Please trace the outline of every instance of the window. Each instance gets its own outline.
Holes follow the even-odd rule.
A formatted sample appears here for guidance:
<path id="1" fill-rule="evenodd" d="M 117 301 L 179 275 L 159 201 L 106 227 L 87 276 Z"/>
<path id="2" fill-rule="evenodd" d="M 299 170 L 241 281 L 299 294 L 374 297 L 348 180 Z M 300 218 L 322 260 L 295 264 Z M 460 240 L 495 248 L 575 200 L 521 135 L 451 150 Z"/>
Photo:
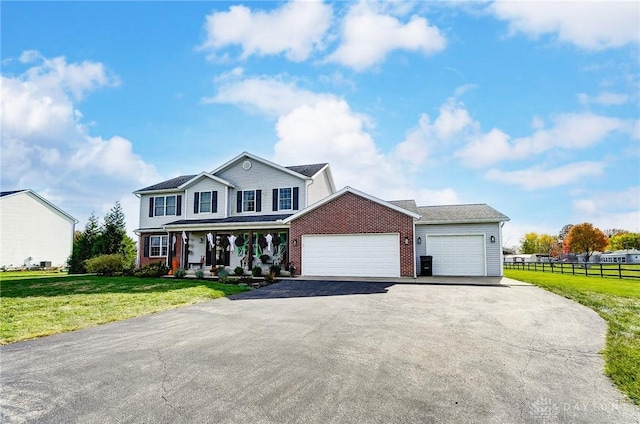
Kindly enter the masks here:
<path id="1" fill-rule="evenodd" d="M 291 210 L 292 208 L 292 189 L 290 188 L 280 188 L 279 191 L 279 210 Z"/>
<path id="2" fill-rule="evenodd" d="M 206 213 L 211 212 L 211 192 L 201 192 L 200 194 L 199 211 L 201 213 Z"/>
<path id="3" fill-rule="evenodd" d="M 194 192 L 194 214 L 203 213 L 217 213 L 217 191 L 208 191 L 204 192 Z"/>
<path id="4" fill-rule="evenodd" d="M 237 191 L 237 204 L 236 209 L 238 213 L 245 212 L 261 212 L 262 207 L 261 204 L 261 190 L 247 190 L 243 191 Z"/>
<path id="5" fill-rule="evenodd" d="M 181 215 L 181 195 L 174 195 L 170 196 L 158 196 L 150 198 L 149 209 L 149 216 L 151 217 L 155 216 L 176 215 Z"/>
<path id="6" fill-rule="evenodd" d="M 287 187 L 285 188 L 279 188 L 273 189 L 273 204 L 272 211 L 287 210 L 298 210 L 299 206 L 299 187 Z"/>
<path id="7" fill-rule="evenodd" d="M 150 257 L 159 257 L 167 255 L 168 247 L 168 236 L 164 235 L 165 236 L 150 236 Z"/>
<path id="8" fill-rule="evenodd" d="M 243 191 L 242 211 L 255 211 L 255 191 L 251 190 L 247 190 L 249 191 Z"/>

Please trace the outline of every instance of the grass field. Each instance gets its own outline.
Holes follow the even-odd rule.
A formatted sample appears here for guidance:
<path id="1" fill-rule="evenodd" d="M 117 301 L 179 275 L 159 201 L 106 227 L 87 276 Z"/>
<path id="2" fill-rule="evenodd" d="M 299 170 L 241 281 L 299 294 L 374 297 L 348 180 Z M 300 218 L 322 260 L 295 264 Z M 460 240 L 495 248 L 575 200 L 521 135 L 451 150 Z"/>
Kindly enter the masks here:
<path id="1" fill-rule="evenodd" d="M 0 344 L 4 344 L 74 330 L 125 319 L 226 296 L 247 290 L 247 288 L 233 285 L 219 284 L 209 280 L 185 279 L 181 280 L 164 278 L 146 279 L 130 277 L 67 276 L 63 274 L 57 277 L 27 276 L 21 271 L 16 277 L 11 273 L 0 273 Z"/>
<path id="2" fill-rule="evenodd" d="M 531 271 L 526 271 L 505 269 L 505 276 L 514 279 L 531 283 L 567 298 L 580 303 L 596 311 L 608 324 L 608 330 L 605 349 L 603 353 L 605 360 L 605 372 L 624 393 L 636 404 L 640 405 L 640 281 L 625 279 L 608 279 L 593 277 L 554 274 Z"/>

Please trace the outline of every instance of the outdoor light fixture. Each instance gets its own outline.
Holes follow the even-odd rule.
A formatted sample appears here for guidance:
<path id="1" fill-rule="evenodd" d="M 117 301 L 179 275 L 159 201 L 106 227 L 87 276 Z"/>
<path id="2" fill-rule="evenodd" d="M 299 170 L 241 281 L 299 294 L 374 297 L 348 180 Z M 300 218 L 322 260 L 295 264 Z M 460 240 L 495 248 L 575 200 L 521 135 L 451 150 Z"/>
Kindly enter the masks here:
<path id="1" fill-rule="evenodd" d="M 297 246 L 298 242 L 297 239 L 294 239 L 293 241 L 293 245 L 294 247 Z"/>
<path id="2" fill-rule="evenodd" d="M 409 244 L 409 239 L 406 235 L 404 239 L 404 244 L 407 245 Z"/>
<path id="3" fill-rule="evenodd" d="M 490 242 L 493 243 L 495 243 L 496 239 L 495 240 L 495 236 L 492 235 L 490 238 Z"/>
<path id="4" fill-rule="evenodd" d="M 417 244 L 421 244 L 422 242 L 421 237 L 418 237 L 417 242 Z"/>

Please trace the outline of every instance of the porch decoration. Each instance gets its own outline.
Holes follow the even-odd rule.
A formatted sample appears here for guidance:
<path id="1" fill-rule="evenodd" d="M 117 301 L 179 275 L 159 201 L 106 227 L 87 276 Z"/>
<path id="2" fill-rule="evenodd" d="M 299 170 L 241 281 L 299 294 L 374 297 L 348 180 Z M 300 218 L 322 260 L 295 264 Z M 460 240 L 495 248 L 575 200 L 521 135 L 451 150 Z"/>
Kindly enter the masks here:
<path id="1" fill-rule="evenodd" d="M 273 249 L 272 243 L 273 237 L 269 232 L 265 237 L 265 239 L 267 243 L 267 249 L 268 251 L 272 251 Z"/>
<path id="2" fill-rule="evenodd" d="M 265 236 L 261 235 L 258 238 L 258 244 L 263 251 L 268 245 L 267 241 Z"/>
<path id="3" fill-rule="evenodd" d="M 227 238 L 229 245 L 233 246 L 235 245 L 236 237 L 234 234 L 229 235 Z"/>

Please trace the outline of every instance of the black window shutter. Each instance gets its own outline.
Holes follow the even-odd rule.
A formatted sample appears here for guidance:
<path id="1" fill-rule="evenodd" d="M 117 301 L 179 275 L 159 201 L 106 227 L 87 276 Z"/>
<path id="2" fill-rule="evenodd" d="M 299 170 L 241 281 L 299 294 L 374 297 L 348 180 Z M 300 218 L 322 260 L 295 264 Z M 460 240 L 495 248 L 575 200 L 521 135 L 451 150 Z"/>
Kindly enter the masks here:
<path id="1" fill-rule="evenodd" d="M 176 198 L 176 215 L 179 216 L 181 215 L 182 211 L 182 195 L 177 195 Z"/>
<path id="2" fill-rule="evenodd" d="M 242 191 L 238 191 L 237 194 L 237 211 L 238 213 L 242 212 L 242 198 L 243 196 Z"/>
<path id="3" fill-rule="evenodd" d="M 278 196 L 279 190 L 277 189 L 273 189 L 273 194 L 272 209 L 273 211 L 277 211 L 278 209 Z"/>
<path id="4" fill-rule="evenodd" d="M 150 243 L 150 238 L 149 236 L 145 236 L 144 239 L 144 257 L 149 257 Z"/>
<path id="5" fill-rule="evenodd" d="M 153 217 L 154 215 L 154 197 L 150 197 L 149 202 L 149 217 Z"/>
<path id="6" fill-rule="evenodd" d="M 261 212 L 261 190 L 256 190 L 255 199 L 256 206 L 255 207 L 255 211 L 257 212 Z"/>
<path id="7" fill-rule="evenodd" d="M 194 214 L 198 214 L 199 212 L 199 198 L 200 194 L 199 192 L 195 192 L 194 195 Z"/>
<path id="8" fill-rule="evenodd" d="M 211 200 L 212 204 L 211 209 L 212 213 L 217 213 L 217 205 L 218 201 L 217 200 L 217 196 L 218 192 L 217 191 L 213 191 L 212 193 Z"/>
<path id="9" fill-rule="evenodd" d="M 292 198 L 293 204 L 293 208 L 294 210 L 298 210 L 299 208 L 299 187 L 293 187 L 293 195 L 292 193 L 293 200 Z"/>

